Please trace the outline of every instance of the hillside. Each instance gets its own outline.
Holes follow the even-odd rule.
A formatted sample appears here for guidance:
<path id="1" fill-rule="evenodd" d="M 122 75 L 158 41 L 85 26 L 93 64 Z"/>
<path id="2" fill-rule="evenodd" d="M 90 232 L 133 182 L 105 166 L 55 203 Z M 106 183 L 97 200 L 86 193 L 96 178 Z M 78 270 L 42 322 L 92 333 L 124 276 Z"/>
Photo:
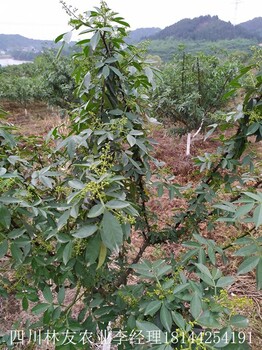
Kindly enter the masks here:
<path id="1" fill-rule="evenodd" d="M 172 25 L 165 28 L 156 34 L 150 37 L 153 39 L 165 39 L 171 37 L 178 39 L 189 40 L 205 40 L 210 41 L 225 40 L 229 40 L 239 38 L 250 39 L 255 37 L 256 35 L 253 33 L 240 26 L 235 26 L 229 22 L 226 22 L 219 19 L 218 16 L 212 16 L 209 15 L 197 17 L 193 19 L 184 19 Z"/>
<path id="2" fill-rule="evenodd" d="M 134 30 L 129 33 L 128 40 L 129 41 L 133 43 L 136 43 L 141 41 L 142 40 L 152 36 L 156 34 L 161 31 L 161 28 L 153 27 L 151 28 L 139 28 Z"/>
<path id="3" fill-rule="evenodd" d="M 167 60 L 171 58 L 181 45 L 185 45 L 192 52 L 202 50 L 206 53 L 212 52 L 216 44 L 215 49 L 219 48 L 223 48 L 227 50 L 238 50 L 247 52 L 251 46 L 259 42 L 262 38 L 262 17 L 258 17 L 235 26 L 229 22 L 222 21 L 216 16 L 207 15 L 198 17 L 191 19 L 186 18 L 178 22 L 166 27 L 162 30 L 156 27 L 148 28 L 139 28 L 130 32 L 127 41 L 133 44 L 137 43 L 146 39 L 150 39 L 151 43 L 149 49 L 150 54 L 159 55 L 162 59 Z M 45 49 L 59 48 L 54 42 L 49 40 L 40 40 L 30 39 L 20 35 L 14 35 L 0 34 L 0 56 L 6 55 L 21 60 L 32 60 Z"/>
<path id="4" fill-rule="evenodd" d="M 61 44 L 57 44 L 51 40 L 41 40 L 31 39 L 18 34 L 0 34 L 0 56 L 9 56 L 15 59 L 20 60 L 25 60 L 29 61 L 33 59 L 46 49 L 59 49 Z M 65 54 L 68 49 L 68 45 L 66 45 L 64 52 Z"/>
<path id="5" fill-rule="evenodd" d="M 50 46 L 54 45 L 54 41 L 40 40 L 30 39 L 25 37 L 18 34 L 0 34 L 0 50 L 4 51 L 15 50 L 24 49 L 28 48 L 28 50 L 31 49 L 35 51 L 40 51 L 42 50 L 44 46 Z"/>
<path id="6" fill-rule="evenodd" d="M 255 35 L 262 39 L 262 17 L 257 17 L 253 19 L 239 24 L 238 26 L 245 29 L 247 31 L 254 34 Z"/>
<path id="7" fill-rule="evenodd" d="M 160 40 L 151 40 L 149 44 L 148 49 L 149 54 L 159 56 L 162 60 L 166 62 L 172 60 L 174 56 L 182 51 L 187 53 L 196 54 L 200 52 L 209 55 L 220 55 L 222 56 L 236 53 L 245 55 L 251 53 L 250 48 L 258 44 L 258 41 L 255 39 L 237 39 L 229 40 L 207 41 L 188 40 L 176 39 L 172 37 L 168 37 L 168 38 Z"/>

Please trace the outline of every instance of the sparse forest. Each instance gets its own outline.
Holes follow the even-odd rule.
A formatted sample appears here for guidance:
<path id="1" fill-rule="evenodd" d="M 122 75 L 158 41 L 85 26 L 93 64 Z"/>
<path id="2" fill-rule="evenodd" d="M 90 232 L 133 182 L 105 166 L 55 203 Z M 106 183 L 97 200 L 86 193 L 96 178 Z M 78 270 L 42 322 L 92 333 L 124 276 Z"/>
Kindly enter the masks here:
<path id="1" fill-rule="evenodd" d="M 189 53 L 182 45 L 171 61 L 163 62 L 158 56 L 150 55 L 146 45 L 132 45 L 127 41 L 129 24 L 102 1 L 101 6 L 80 15 L 61 1 L 70 18 L 71 29 L 80 33 L 74 52 L 71 57 L 62 55 L 63 45 L 68 45 L 71 33 L 62 33 L 55 41 L 62 44 L 60 52 L 47 51 L 31 63 L 18 66 L 0 67 L 0 188 L 0 349 L 20 349 L 27 350 L 128 349 L 183 350 L 217 349 L 234 350 L 261 349 L 262 308 L 262 194 L 261 190 L 262 148 L 262 51 L 260 47 L 252 47 L 246 56 L 202 53 Z"/>

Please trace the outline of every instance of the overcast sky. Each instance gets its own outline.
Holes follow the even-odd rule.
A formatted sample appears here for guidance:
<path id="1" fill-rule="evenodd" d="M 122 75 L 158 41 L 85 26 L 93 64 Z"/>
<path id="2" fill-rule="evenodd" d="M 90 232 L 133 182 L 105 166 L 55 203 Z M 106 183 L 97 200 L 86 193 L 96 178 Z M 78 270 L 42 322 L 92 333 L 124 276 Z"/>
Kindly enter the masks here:
<path id="1" fill-rule="evenodd" d="M 126 19 L 133 29 L 144 27 L 158 27 L 162 28 L 175 23 L 184 18 L 193 18 L 202 15 L 218 15 L 220 19 L 236 24 L 252 19 L 256 17 L 262 16 L 262 4 L 261 0 L 107 0 L 108 6 Z M 20 34 L 29 38 L 38 39 L 47 39 L 52 40 L 62 33 L 68 30 L 68 17 L 60 4 L 59 0 L 0 0 L 0 34 Z M 68 0 L 67 3 L 78 8 L 81 12 L 89 10 L 100 4 L 100 0 Z"/>

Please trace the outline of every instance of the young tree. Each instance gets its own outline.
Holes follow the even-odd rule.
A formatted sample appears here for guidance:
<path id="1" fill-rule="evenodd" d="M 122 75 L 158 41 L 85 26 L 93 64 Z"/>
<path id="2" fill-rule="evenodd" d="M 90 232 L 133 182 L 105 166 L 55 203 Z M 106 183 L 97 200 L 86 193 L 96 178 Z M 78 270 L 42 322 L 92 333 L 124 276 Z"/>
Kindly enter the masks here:
<path id="1" fill-rule="evenodd" d="M 72 109 L 72 104 L 77 101 L 75 94 L 74 96 L 75 86 L 75 82 L 73 76 L 73 63 L 69 55 L 60 56 L 58 60 L 55 52 L 51 50 L 48 51 L 45 51 L 42 55 L 36 58 L 34 64 L 36 68 L 37 76 L 41 78 L 41 82 L 42 94 L 41 99 L 47 102 L 51 105 L 58 106 L 63 109 L 67 110 Z"/>
<path id="2" fill-rule="evenodd" d="M 182 52 L 182 54 L 176 55 L 172 63 L 166 64 L 163 70 L 163 76 L 162 80 L 159 84 L 155 96 L 155 106 L 157 114 L 161 118 L 167 118 L 173 122 L 175 126 L 174 131 L 177 134 L 188 134 L 187 156 L 190 152 L 191 132 L 201 130 L 203 124 L 208 125 L 212 120 L 212 114 L 226 103 L 222 98 L 223 94 L 227 91 L 227 86 L 229 82 L 237 74 L 239 65 L 236 59 L 232 60 L 221 61 L 218 57 L 214 56 L 206 55 L 202 53 L 195 55 Z"/>
<path id="3" fill-rule="evenodd" d="M 136 48 L 125 43 L 127 23 L 102 1 L 100 7 L 81 16 L 77 16 L 68 9 L 73 17 L 71 23 L 75 29 L 82 29 L 82 39 L 78 43 L 82 50 L 75 55 L 77 92 L 82 104 L 72 112 L 69 135 L 59 135 L 59 127 L 52 130 L 47 137 L 56 139 L 57 148 L 53 150 L 45 143 L 33 153 L 31 143 L 27 151 L 13 138 L 5 124 L 1 124 L 0 173 L 0 257 L 5 261 L 0 287 L 0 295 L 5 298 L 12 292 L 21 299 L 23 308 L 38 316 L 37 322 L 25 322 L 25 340 L 29 342 L 33 331 L 40 332 L 42 341 L 53 342 L 56 349 L 108 349 L 115 346 L 119 349 L 151 348 L 170 350 L 177 348 L 213 348 L 218 345 L 225 348 L 232 343 L 247 343 L 234 328 L 247 326 L 246 318 L 236 313 L 226 296 L 225 288 L 235 280 L 232 276 L 223 276 L 218 256 L 225 258 L 225 252 L 212 240 L 202 237 L 197 230 L 198 223 L 207 221 L 209 208 L 216 202 L 215 193 L 222 183 L 233 186 L 232 176 L 223 177 L 232 164 L 236 166 L 238 157 L 242 154 L 248 136 L 257 134 L 259 129 L 253 129 L 253 119 L 246 123 L 247 109 L 240 121 L 238 134 L 227 142 L 218 164 L 210 164 L 210 169 L 188 202 L 188 210 L 182 212 L 173 227 L 159 232 L 153 228 L 146 203 L 148 196 L 147 186 L 151 179 L 150 162 L 154 160 L 150 155 L 151 145 L 144 119 L 149 108 L 147 94 L 152 89 L 153 72 Z M 142 259 L 147 247 L 168 240 L 179 242 L 184 231 L 190 239 L 194 232 L 194 239 L 184 244 L 189 249 L 178 256 L 152 262 Z M 142 242 L 134 256 L 130 255 L 132 227 L 140 233 Z M 19 332 L 1 336 L 1 342 L 12 348 L 19 342 Z M 182 195 L 177 186 L 164 183 L 154 185 L 167 187 L 172 195 Z M 250 268 L 260 266 L 261 258 L 246 265 Z M 67 41 L 69 34 L 65 33 L 57 39 Z M 136 283 L 130 283 L 130 276 L 136 274 Z M 253 111 L 260 110 L 257 102 Z M 222 208 L 216 207 L 214 216 Z M 255 198 L 253 209 L 258 206 Z"/>

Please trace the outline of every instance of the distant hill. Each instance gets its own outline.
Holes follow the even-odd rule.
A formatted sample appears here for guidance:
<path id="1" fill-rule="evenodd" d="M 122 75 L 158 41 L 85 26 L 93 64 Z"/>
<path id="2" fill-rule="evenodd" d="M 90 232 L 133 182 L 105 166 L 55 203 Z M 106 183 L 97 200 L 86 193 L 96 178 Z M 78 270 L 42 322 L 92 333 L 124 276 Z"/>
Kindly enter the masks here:
<path id="1" fill-rule="evenodd" d="M 165 28 L 156 34 L 152 36 L 151 35 L 151 39 L 165 39 L 169 37 L 172 37 L 176 39 L 191 40 L 205 40 L 209 41 L 228 40 L 239 38 L 248 39 L 254 38 L 256 35 L 247 30 L 241 26 L 235 26 L 229 22 L 226 22 L 219 19 L 218 16 L 212 16 L 209 15 L 197 17 L 193 19 L 184 19 L 172 25 Z"/>
<path id="2" fill-rule="evenodd" d="M 18 34 L 0 34 L 0 50 L 5 51 L 23 49 L 33 49 L 36 51 L 41 51 L 45 46 L 49 46 L 55 45 L 53 41 L 44 40 L 40 40 L 30 39 L 25 37 Z"/>
<path id="3" fill-rule="evenodd" d="M 127 41 L 134 44 L 147 39 L 152 40 L 149 49 L 149 53 L 158 55 L 165 60 L 170 59 L 178 49 L 179 46 L 184 44 L 193 51 L 202 49 L 206 52 L 210 52 L 211 43 L 234 50 L 238 48 L 242 51 L 247 51 L 251 44 L 254 45 L 262 40 L 262 17 L 258 17 L 235 26 L 229 22 L 222 21 L 216 16 L 207 15 L 198 17 L 191 19 L 186 18 L 163 29 L 155 27 L 149 28 L 140 28 L 130 32 Z M 32 60 L 38 55 L 46 49 L 58 49 L 61 44 L 56 44 L 50 40 L 40 40 L 30 39 L 20 35 L 14 35 L 0 34 L 0 56 L 10 56 L 16 59 L 25 60 Z M 72 52 L 72 42 L 67 47 L 64 53 Z M 220 42 L 227 41 L 225 45 Z"/>
<path id="4" fill-rule="evenodd" d="M 128 37 L 128 41 L 132 43 L 136 43 L 141 41 L 142 40 L 152 36 L 156 34 L 161 31 L 161 28 L 153 27 L 151 28 L 139 28 L 130 32 Z"/>
<path id="5" fill-rule="evenodd" d="M 42 40 L 30 39 L 25 37 L 18 34 L 0 34 L 0 55 L 5 55 L 13 57 L 14 59 L 23 60 L 28 60 L 28 61 L 32 60 L 42 52 L 46 49 L 50 49 L 54 48 L 58 49 L 61 44 L 55 44 L 55 42 L 51 40 Z"/>
<path id="6" fill-rule="evenodd" d="M 261 39 L 262 39 L 262 17 L 257 17 L 253 19 L 239 24 L 238 27 L 244 28 L 247 31 L 257 36 Z"/>

